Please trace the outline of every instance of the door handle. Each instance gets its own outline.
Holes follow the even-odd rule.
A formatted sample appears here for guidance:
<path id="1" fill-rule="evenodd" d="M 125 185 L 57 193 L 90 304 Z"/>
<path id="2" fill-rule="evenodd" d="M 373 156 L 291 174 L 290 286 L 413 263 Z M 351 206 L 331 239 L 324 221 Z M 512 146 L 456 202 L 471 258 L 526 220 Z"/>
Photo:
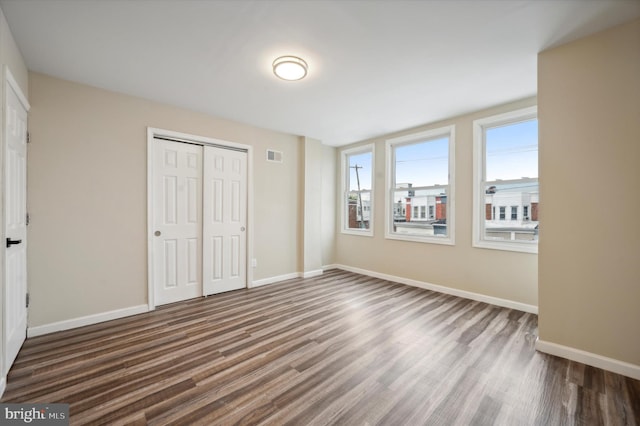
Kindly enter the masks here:
<path id="1" fill-rule="evenodd" d="M 6 238 L 6 247 L 8 248 L 12 245 L 16 245 L 22 243 L 22 240 L 13 240 L 9 238 Z"/>

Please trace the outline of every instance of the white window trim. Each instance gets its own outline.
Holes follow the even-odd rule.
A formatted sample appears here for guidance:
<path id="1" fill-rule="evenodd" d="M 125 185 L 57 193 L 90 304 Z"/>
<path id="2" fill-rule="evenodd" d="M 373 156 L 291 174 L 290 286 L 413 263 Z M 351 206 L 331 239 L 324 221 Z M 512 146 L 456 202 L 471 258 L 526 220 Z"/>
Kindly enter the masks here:
<path id="1" fill-rule="evenodd" d="M 451 125 L 443 127 L 386 140 L 386 165 L 385 182 L 386 186 L 385 207 L 385 238 L 388 239 L 447 245 L 455 245 L 455 125 Z M 440 137 L 449 137 L 448 149 L 449 161 L 449 179 L 447 197 L 447 226 L 448 234 L 446 238 L 440 237 L 428 236 L 403 235 L 392 232 L 393 222 L 392 205 L 394 201 L 394 195 L 395 189 L 392 184 L 395 179 L 395 159 L 393 153 L 393 147 L 401 145 L 423 142 L 430 139 L 436 139 Z"/>
<path id="2" fill-rule="evenodd" d="M 537 106 L 533 106 L 476 120 L 473 123 L 473 144 L 474 170 L 473 191 L 474 195 L 473 202 L 473 247 L 538 254 L 538 242 L 520 241 L 493 241 L 484 239 L 485 205 L 485 197 L 483 185 L 486 158 L 484 146 L 484 132 L 486 128 L 517 123 L 525 120 L 537 119 Z"/>
<path id="3" fill-rule="evenodd" d="M 368 144 L 346 149 L 341 151 L 341 201 L 340 205 L 341 211 L 341 233 L 346 234 L 373 237 L 374 219 L 374 214 L 375 164 L 375 144 Z M 346 187 L 348 178 L 347 165 L 347 157 L 351 155 L 371 152 L 372 156 L 371 160 L 372 164 L 369 212 L 369 229 L 358 229 L 348 228 L 348 214 L 346 202 L 346 191 L 349 191 Z"/>

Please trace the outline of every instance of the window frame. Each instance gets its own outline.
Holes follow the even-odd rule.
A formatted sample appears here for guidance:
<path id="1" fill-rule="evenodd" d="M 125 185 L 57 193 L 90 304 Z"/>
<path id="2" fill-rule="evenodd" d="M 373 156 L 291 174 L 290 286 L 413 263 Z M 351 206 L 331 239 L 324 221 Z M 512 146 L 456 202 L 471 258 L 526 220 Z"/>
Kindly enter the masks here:
<path id="1" fill-rule="evenodd" d="M 375 145 L 373 143 L 345 149 L 341 151 L 341 208 L 341 233 L 345 234 L 372 237 L 374 236 L 373 227 L 374 229 L 374 203 L 375 181 Z M 349 221 L 347 217 L 349 216 L 347 199 L 350 191 L 349 188 L 349 156 L 371 152 L 371 187 L 369 191 L 360 191 L 363 192 L 369 192 L 369 209 L 367 210 L 369 214 L 369 229 L 348 228 Z"/>
<path id="2" fill-rule="evenodd" d="M 386 187 L 385 204 L 385 239 L 447 245 L 455 245 L 455 125 L 450 125 L 429 130 L 388 139 L 385 142 L 386 165 L 385 180 Z M 424 236 L 401 234 L 393 232 L 393 214 L 394 194 L 396 190 L 395 173 L 395 147 L 420 143 L 442 138 L 448 137 L 448 169 L 449 177 L 447 195 L 447 237 Z"/>
<path id="3" fill-rule="evenodd" d="M 485 200 L 485 186 L 486 146 L 485 135 L 487 129 L 514 124 L 531 120 L 538 120 L 537 105 L 480 119 L 473 120 L 473 148 L 474 168 L 473 191 L 474 196 L 473 203 L 473 247 L 538 254 L 538 241 L 509 240 L 484 240 L 486 211 Z M 535 180 L 539 182 L 539 175 Z M 539 139 L 538 141 L 538 153 L 539 151 Z"/>

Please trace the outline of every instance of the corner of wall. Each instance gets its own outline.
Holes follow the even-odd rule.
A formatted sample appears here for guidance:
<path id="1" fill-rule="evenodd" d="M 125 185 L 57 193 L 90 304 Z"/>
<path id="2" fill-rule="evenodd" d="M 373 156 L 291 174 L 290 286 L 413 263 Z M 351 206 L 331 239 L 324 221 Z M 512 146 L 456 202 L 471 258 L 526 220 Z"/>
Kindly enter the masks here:
<path id="1" fill-rule="evenodd" d="M 640 120 L 640 19 L 632 21 L 542 52 L 538 55 L 540 191 L 542 209 L 539 254 L 539 322 L 540 350 L 604 368 L 612 362 L 640 366 L 640 341 L 638 337 L 640 289 L 638 285 L 640 248 L 637 237 L 640 233 L 636 212 L 640 206 L 640 194 L 637 189 L 640 173 L 636 160 L 640 157 Z M 598 205 L 606 199 L 605 209 L 588 207 Z"/>

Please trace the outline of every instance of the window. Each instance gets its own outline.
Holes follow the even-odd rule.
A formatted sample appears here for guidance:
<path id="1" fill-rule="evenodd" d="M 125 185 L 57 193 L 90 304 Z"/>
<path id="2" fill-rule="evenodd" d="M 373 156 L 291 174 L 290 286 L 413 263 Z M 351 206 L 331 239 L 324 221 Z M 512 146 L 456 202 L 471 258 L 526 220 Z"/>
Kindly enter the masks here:
<path id="1" fill-rule="evenodd" d="M 373 210 L 373 178 L 374 148 L 372 144 L 342 151 L 343 191 L 343 221 L 342 232 L 360 235 L 372 236 Z"/>
<path id="2" fill-rule="evenodd" d="M 387 140 L 386 144 L 387 154 L 387 204 L 386 237 L 393 239 L 448 244 L 454 244 L 454 184 L 453 180 L 454 126 L 447 127 Z M 397 214 L 404 209 L 411 214 L 405 215 Z"/>
<path id="3" fill-rule="evenodd" d="M 537 253 L 539 224 L 537 215 L 539 207 L 538 162 L 538 127 L 536 106 L 512 112 L 474 121 L 474 246 L 478 247 Z M 496 205 L 499 216 L 496 221 Z M 507 222 L 507 207 L 510 214 Z M 518 216 L 519 209 L 523 215 Z M 487 212 L 494 212 L 490 216 Z"/>

